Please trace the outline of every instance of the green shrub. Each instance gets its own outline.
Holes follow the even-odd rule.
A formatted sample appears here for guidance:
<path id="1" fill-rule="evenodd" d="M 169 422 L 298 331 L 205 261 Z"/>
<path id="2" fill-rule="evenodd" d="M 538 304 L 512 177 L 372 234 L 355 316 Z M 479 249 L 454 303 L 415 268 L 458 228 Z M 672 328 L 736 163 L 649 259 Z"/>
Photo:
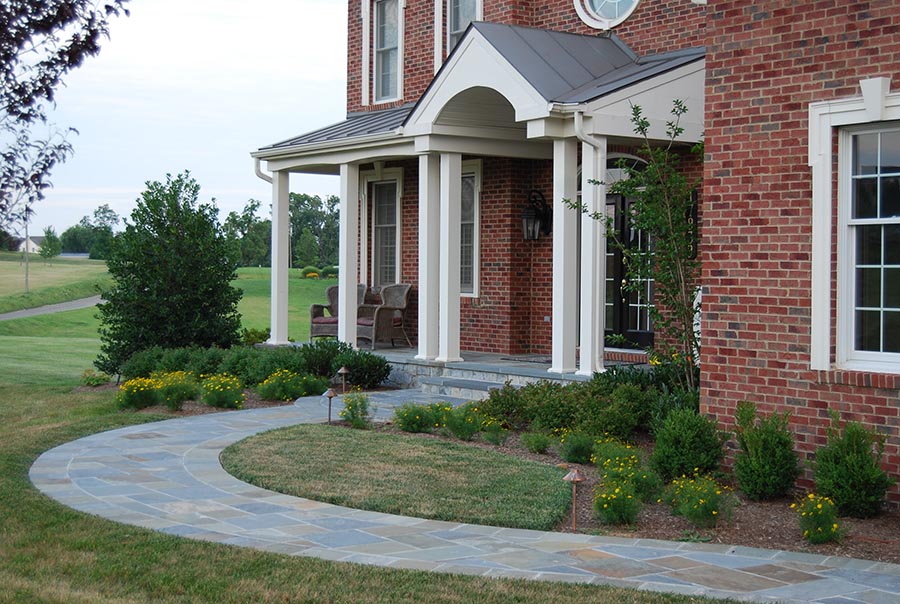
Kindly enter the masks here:
<path id="1" fill-rule="evenodd" d="M 617 525 L 634 524 L 641 509 L 641 503 L 635 492 L 635 487 L 633 483 L 617 478 L 610 478 L 595 486 L 593 504 L 596 515 L 603 523 Z"/>
<path id="2" fill-rule="evenodd" d="M 170 411 L 176 411 L 180 410 L 184 402 L 198 398 L 200 391 L 200 387 L 194 375 L 185 371 L 154 373 L 152 377 L 155 381 L 160 398 Z"/>
<path id="3" fill-rule="evenodd" d="M 298 374 L 288 369 L 279 369 L 259 385 L 257 390 L 261 398 L 265 400 L 272 400 L 291 401 L 306 396 L 320 395 L 328 389 L 329 383 L 325 378 Z"/>
<path id="4" fill-rule="evenodd" d="M 270 371 L 269 376 L 276 371 L 283 369 L 299 374 L 318 375 L 308 369 L 306 356 L 303 354 L 302 347 L 292 346 L 281 346 L 276 348 L 264 349 L 261 350 L 263 358 L 262 364 Z"/>
<path id="5" fill-rule="evenodd" d="M 439 415 L 436 419 L 454 437 L 464 441 L 469 441 L 481 430 L 482 424 L 482 417 L 477 402 L 470 402 L 455 408 L 447 404 L 443 414 L 438 411 Z"/>
<path id="6" fill-rule="evenodd" d="M 337 358 L 344 353 L 352 352 L 353 348 L 349 344 L 333 339 L 320 339 L 299 347 L 299 351 L 304 359 L 306 372 L 315 375 L 331 378 L 342 365 L 337 363 Z"/>
<path id="7" fill-rule="evenodd" d="M 528 451 L 537 454 L 545 454 L 549 448 L 552 441 L 551 437 L 545 433 L 537 432 L 528 432 L 521 434 L 522 442 Z"/>
<path id="8" fill-rule="evenodd" d="M 721 485 L 709 476 L 696 476 L 674 479 L 667 489 L 665 497 L 672 507 L 674 513 L 683 516 L 697 527 L 708 527 L 713 526 L 721 519 L 728 519 L 734 504 L 734 499 L 727 487 Z"/>
<path id="9" fill-rule="evenodd" d="M 846 422 L 842 431 L 837 413 L 832 413 L 832 423 L 828 430 L 827 444 L 819 449 L 816 456 L 815 473 L 816 490 L 821 494 L 833 500 L 840 514 L 860 518 L 866 518 L 879 514 L 884 500 L 886 491 L 894 482 L 880 466 L 884 448 L 884 437 L 876 432 L 867 429 L 857 422 Z"/>
<path id="10" fill-rule="evenodd" d="M 486 418 L 481 424 L 480 428 L 482 432 L 482 438 L 488 443 L 497 446 L 502 446 L 506 441 L 509 435 L 509 431 L 497 420 L 490 418 Z"/>
<path id="11" fill-rule="evenodd" d="M 840 540 L 841 534 L 837 520 L 837 508 L 830 498 L 810 493 L 798 503 L 792 504 L 791 508 L 796 510 L 799 516 L 799 522 L 803 535 L 810 543 L 817 544 Z"/>
<path id="12" fill-rule="evenodd" d="M 481 402 L 481 408 L 485 416 L 490 417 L 514 429 L 523 429 L 528 425 L 524 415 L 524 400 L 520 390 L 514 386 L 507 380 L 502 388 L 491 389 L 487 398 Z"/>
<path id="13" fill-rule="evenodd" d="M 318 278 L 322 274 L 322 270 L 320 268 L 313 266 L 307 266 L 299 269 L 300 275 L 304 278 Z M 310 276 L 314 274 L 316 276 Z"/>
<path id="14" fill-rule="evenodd" d="M 532 429 L 561 436 L 567 431 L 572 431 L 576 425 L 580 410 L 581 398 L 576 396 L 579 383 L 563 386 L 557 383 L 546 381 L 542 381 L 537 383 L 524 386 L 521 390 L 524 401 L 523 409 L 531 420 L 530 425 Z"/>
<path id="15" fill-rule="evenodd" d="M 121 366 L 119 371 L 121 376 L 128 380 L 139 377 L 148 377 L 154 372 L 160 370 L 159 363 L 163 355 L 164 351 L 160 346 L 154 346 L 143 350 L 136 352 Z"/>
<path id="16" fill-rule="evenodd" d="M 375 388 L 382 384 L 390 376 L 391 366 L 385 358 L 370 352 L 361 350 L 350 350 L 336 355 L 331 364 L 331 373 L 335 375 L 342 366 L 348 368 L 347 382 L 364 390 Z"/>
<path id="17" fill-rule="evenodd" d="M 203 402 L 212 407 L 222 408 L 241 409 L 245 400 L 245 395 L 243 391 L 243 386 L 240 379 L 236 376 L 225 374 L 216 374 L 203 379 L 201 385 Z"/>
<path id="18" fill-rule="evenodd" d="M 436 426 L 436 420 L 434 413 L 430 407 L 424 405 L 412 403 L 406 403 L 394 410 L 394 420 L 400 430 L 411 433 L 428 433 L 434 430 Z"/>
<path id="19" fill-rule="evenodd" d="M 789 415 L 775 413 L 766 418 L 758 418 L 755 404 L 747 401 L 743 401 L 738 404 L 736 412 L 736 435 L 740 450 L 735 456 L 734 473 L 741 490 L 752 500 L 770 499 L 784 496 L 793 486 L 800 472 L 797 454 L 794 452 L 792 435 L 788 429 Z"/>
<path id="20" fill-rule="evenodd" d="M 271 374 L 261 363 L 262 351 L 251 347 L 233 347 L 225 352 L 217 373 L 227 374 L 238 378 L 242 385 L 248 386 L 259 383 Z"/>
<path id="21" fill-rule="evenodd" d="M 140 409 L 156 405 L 159 401 L 159 394 L 156 380 L 148 377 L 138 377 L 128 380 L 120 385 L 116 400 L 117 406 L 121 409 Z"/>
<path id="22" fill-rule="evenodd" d="M 685 410 L 699 413 L 699 391 L 678 389 L 670 390 L 664 388 L 657 392 L 656 396 L 650 398 L 647 410 L 647 428 L 650 433 L 655 435 L 673 410 Z"/>
<path id="23" fill-rule="evenodd" d="M 188 361 L 188 365 L 181 369 L 191 372 L 196 376 L 209 375 L 221 372 L 220 367 L 223 361 L 226 351 L 218 347 L 200 348 L 193 348 L 193 352 Z"/>
<path id="24" fill-rule="evenodd" d="M 340 417 L 349 423 L 351 427 L 358 429 L 365 429 L 370 425 L 372 411 L 369 399 L 366 394 L 359 392 L 352 392 L 343 396 L 344 407 L 340 412 Z"/>
<path id="25" fill-rule="evenodd" d="M 656 435 L 656 444 L 650 460 L 651 465 L 666 482 L 678 476 L 712 473 L 718 470 L 723 454 L 723 445 L 727 435 L 718 433 L 715 421 L 688 409 L 673 410 L 663 423 Z"/>
<path id="26" fill-rule="evenodd" d="M 85 386 L 96 387 L 109 383 L 111 381 L 111 377 L 104 373 L 100 373 L 96 372 L 92 369 L 87 369 L 81 374 L 80 383 Z"/>
<path id="27" fill-rule="evenodd" d="M 559 447 L 560 456 L 567 462 L 584 464 L 590 462 L 592 455 L 595 443 L 594 439 L 591 435 L 579 432 L 572 432 L 565 435 Z"/>
<path id="28" fill-rule="evenodd" d="M 649 400 L 657 394 L 655 389 L 644 391 L 634 384 L 621 383 L 615 386 L 611 393 L 605 394 L 598 392 L 591 393 L 587 386 L 580 389 L 589 395 L 579 406 L 577 425 L 579 431 L 598 436 L 608 435 L 624 439 L 630 438 L 641 424 Z"/>
<path id="29" fill-rule="evenodd" d="M 324 266 L 320 274 L 321 278 L 337 278 L 339 275 L 339 268 L 336 266 Z"/>
<path id="30" fill-rule="evenodd" d="M 245 346 L 253 346 L 268 341 L 270 337 L 270 328 L 260 329 L 243 328 L 240 333 L 241 344 Z"/>

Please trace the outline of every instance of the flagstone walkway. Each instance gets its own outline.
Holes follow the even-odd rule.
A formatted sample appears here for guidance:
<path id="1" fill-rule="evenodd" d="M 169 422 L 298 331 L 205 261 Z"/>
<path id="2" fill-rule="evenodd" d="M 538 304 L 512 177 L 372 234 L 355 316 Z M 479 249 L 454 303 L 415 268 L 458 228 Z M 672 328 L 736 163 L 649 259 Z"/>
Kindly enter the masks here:
<path id="1" fill-rule="evenodd" d="M 310 397 L 291 406 L 204 415 L 134 426 L 92 435 L 47 451 L 31 467 L 30 480 L 43 492 L 69 507 L 117 521 L 194 539 L 251 547 L 271 552 L 391 567 L 475 575 L 598 584 L 763 602 L 845 604 L 895 604 L 900 602 L 900 565 L 805 554 L 718 545 L 604 537 L 510 529 L 435 521 L 362 511 L 284 495 L 254 487 L 229 476 L 219 464 L 219 453 L 231 443 L 269 429 L 326 420 L 327 404 L 321 397 Z M 409 399 L 429 403 L 427 394 L 400 391 L 370 395 L 381 417 L 389 417 L 394 407 Z"/>

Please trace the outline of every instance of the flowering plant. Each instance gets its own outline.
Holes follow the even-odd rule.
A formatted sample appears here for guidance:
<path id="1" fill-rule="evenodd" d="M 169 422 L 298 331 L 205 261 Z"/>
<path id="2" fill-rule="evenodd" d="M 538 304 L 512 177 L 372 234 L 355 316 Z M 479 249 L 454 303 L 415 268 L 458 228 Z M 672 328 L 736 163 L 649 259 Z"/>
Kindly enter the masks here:
<path id="1" fill-rule="evenodd" d="M 202 383 L 202 396 L 205 403 L 213 407 L 241 409 L 245 400 L 245 396 L 240 379 L 234 376 L 227 374 L 216 374 L 205 378 Z"/>
<path id="2" fill-rule="evenodd" d="M 831 498 L 811 493 L 797 503 L 791 504 L 791 508 L 798 512 L 800 525 L 803 535 L 810 543 L 817 544 L 840 540 L 841 534 L 837 520 L 837 509 Z"/>
<path id="3" fill-rule="evenodd" d="M 683 476 L 679 479 L 673 480 L 666 492 L 666 498 L 676 514 L 682 515 L 697 527 L 708 527 L 713 526 L 721 519 L 729 516 L 734 503 L 734 499 L 727 486 L 721 485 L 711 477 L 696 475 L 692 477 Z"/>

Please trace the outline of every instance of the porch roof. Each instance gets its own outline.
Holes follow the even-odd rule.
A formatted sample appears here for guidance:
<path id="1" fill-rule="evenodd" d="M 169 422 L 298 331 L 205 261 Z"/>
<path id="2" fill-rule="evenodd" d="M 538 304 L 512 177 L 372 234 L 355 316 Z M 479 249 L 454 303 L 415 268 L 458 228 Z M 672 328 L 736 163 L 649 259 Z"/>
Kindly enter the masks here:
<path id="1" fill-rule="evenodd" d="M 274 150 L 308 144 L 337 142 L 345 139 L 388 133 L 399 129 L 413 108 L 414 104 L 408 104 L 403 106 L 376 111 L 351 114 L 346 120 L 288 139 L 260 148 L 261 151 Z"/>
<path id="2" fill-rule="evenodd" d="M 576 34 L 487 22 L 473 22 L 470 27 L 480 33 L 484 38 L 546 101 L 565 104 L 584 103 L 649 78 L 705 58 L 705 46 L 640 57 L 613 32 L 598 36 Z"/>

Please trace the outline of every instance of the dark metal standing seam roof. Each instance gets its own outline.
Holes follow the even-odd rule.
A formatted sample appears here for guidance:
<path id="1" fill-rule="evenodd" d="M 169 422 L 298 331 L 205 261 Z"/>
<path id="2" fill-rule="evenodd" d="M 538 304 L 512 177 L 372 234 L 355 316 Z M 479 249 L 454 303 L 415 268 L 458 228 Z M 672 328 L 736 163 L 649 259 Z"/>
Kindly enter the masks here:
<path id="1" fill-rule="evenodd" d="M 486 22 L 472 22 L 463 37 L 471 36 L 474 29 L 549 102 L 568 104 L 584 103 L 652 77 L 704 58 L 706 48 L 698 47 L 640 58 L 613 33 L 595 36 L 574 34 Z M 409 104 L 400 107 L 351 115 L 347 120 L 265 147 L 260 151 L 275 150 L 308 144 L 335 142 L 371 135 L 387 133 L 402 127 L 416 105 Z M 445 63 L 421 98 L 426 97 L 449 62 Z M 462 45 L 458 44 L 453 53 L 459 51 Z"/>
<path id="2" fill-rule="evenodd" d="M 264 147 L 260 150 L 274 150 L 306 144 L 317 143 L 337 142 L 347 139 L 389 132 L 397 129 L 401 126 L 414 106 L 410 104 L 400 107 L 363 113 L 349 116 L 347 120 L 289 139 Z"/>

